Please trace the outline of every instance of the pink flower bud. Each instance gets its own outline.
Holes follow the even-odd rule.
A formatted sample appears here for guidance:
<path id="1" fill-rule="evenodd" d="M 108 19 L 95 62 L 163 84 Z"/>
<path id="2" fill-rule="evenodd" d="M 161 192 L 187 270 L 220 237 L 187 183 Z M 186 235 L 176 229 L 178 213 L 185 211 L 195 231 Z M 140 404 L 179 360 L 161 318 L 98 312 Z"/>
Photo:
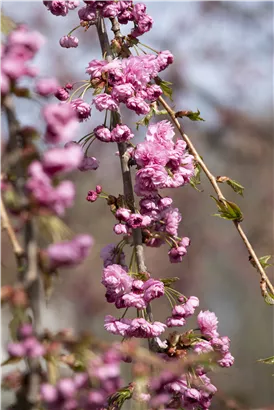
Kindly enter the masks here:
<path id="1" fill-rule="evenodd" d="M 62 36 L 59 42 L 61 46 L 61 47 L 66 48 L 74 48 L 78 47 L 78 45 L 79 41 L 77 37 L 71 36 Z"/>
<path id="2" fill-rule="evenodd" d="M 55 97 L 61 101 L 65 101 L 69 98 L 69 94 L 67 90 L 65 88 L 59 87 L 55 93 Z"/>
<path id="3" fill-rule="evenodd" d="M 89 191 L 87 195 L 86 200 L 90 202 L 95 202 L 97 200 L 98 196 L 97 192 L 92 190 L 90 191 Z"/>
<path id="4" fill-rule="evenodd" d="M 126 234 L 128 231 L 127 227 L 125 226 L 127 225 L 119 224 L 115 224 L 114 229 L 113 227 L 114 232 L 118 235 L 122 234 Z"/>

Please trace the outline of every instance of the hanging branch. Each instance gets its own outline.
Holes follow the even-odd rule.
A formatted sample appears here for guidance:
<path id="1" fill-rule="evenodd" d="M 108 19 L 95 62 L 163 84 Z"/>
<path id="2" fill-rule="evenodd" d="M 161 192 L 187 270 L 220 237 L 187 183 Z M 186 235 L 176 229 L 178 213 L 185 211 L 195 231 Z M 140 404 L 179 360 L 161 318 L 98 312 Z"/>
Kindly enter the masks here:
<path id="1" fill-rule="evenodd" d="M 226 206 L 227 202 L 221 190 L 218 185 L 216 178 L 210 171 L 193 144 L 189 137 L 184 133 L 180 123 L 176 116 L 176 113 L 162 97 L 159 97 L 159 101 L 163 107 L 164 107 L 180 134 L 183 139 L 187 144 L 189 149 L 189 152 L 193 155 L 195 160 L 200 166 L 206 175 L 213 188 L 217 195 L 219 201 Z M 240 221 L 233 220 L 233 222 L 236 229 L 243 241 L 247 249 L 250 256 L 250 260 L 254 263 L 261 277 L 261 282 L 265 283 L 268 287 L 270 292 L 274 295 L 274 288 L 271 282 L 261 264 L 254 250 L 241 226 Z"/>
<path id="2" fill-rule="evenodd" d="M 39 273 L 37 255 L 37 241 L 36 228 L 29 214 L 24 227 L 24 250 L 21 246 L 16 236 L 9 219 L 4 203 L 1 198 L 1 210 L 2 226 L 7 232 L 9 236 L 17 262 L 18 270 L 18 281 L 19 285 L 23 286 L 28 295 L 34 321 L 33 326 L 34 333 L 38 335 L 41 330 L 41 305 L 42 301 L 41 284 Z M 17 401 L 13 408 L 16 410 L 37 410 L 37 404 L 39 392 L 40 380 L 40 368 L 39 359 L 35 358 L 30 358 L 27 360 L 29 371 L 26 377 L 26 384 L 22 386 L 17 395 Z M 20 125 L 16 117 L 11 97 L 9 96 L 2 102 L 6 113 L 9 131 L 9 139 L 7 147 L 7 151 L 12 153 L 15 150 L 22 149 L 23 143 L 20 134 Z M 20 160 L 15 166 L 16 177 L 15 188 L 22 199 L 23 205 L 26 205 L 27 200 L 24 194 L 24 185 L 25 181 L 24 174 L 24 169 Z"/>
<path id="3" fill-rule="evenodd" d="M 123 182 L 124 195 L 129 208 L 133 212 L 135 212 L 135 203 L 131 175 L 129 165 L 129 158 L 126 143 L 122 142 L 117 143 L 119 153 Z M 136 258 L 138 273 L 145 273 L 147 270 L 145 263 L 144 252 L 142 241 L 142 233 L 141 228 L 133 229 L 133 243 L 136 254 Z M 97 31 L 103 56 L 107 61 L 111 61 L 114 58 L 111 50 L 107 32 L 103 18 L 99 17 L 97 24 Z M 111 19 L 112 27 L 112 31 L 115 33 L 115 37 L 120 37 L 120 26 L 116 19 Z M 121 116 L 119 112 L 112 113 L 112 125 L 114 126 L 121 123 Z M 153 322 L 153 317 L 150 304 L 148 304 L 146 311 L 150 321 Z M 151 350 L 156 350 L 157 348 L 153 340 L 149 340 L 149 345 Z"/>

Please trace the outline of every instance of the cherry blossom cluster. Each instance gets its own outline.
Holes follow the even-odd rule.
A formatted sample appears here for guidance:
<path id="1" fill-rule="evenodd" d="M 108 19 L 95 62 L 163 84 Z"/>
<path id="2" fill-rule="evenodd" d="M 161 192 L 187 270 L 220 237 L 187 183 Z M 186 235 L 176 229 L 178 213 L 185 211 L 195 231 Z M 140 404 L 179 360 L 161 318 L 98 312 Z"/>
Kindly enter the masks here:
<path id="1" fill-rule="evenodd" d="M 8 93 L 14 86 L 15 82 L 26 76 L 29 77 L 36 77 L 38 73 L 37 68 L 29 64 L 44 43 L 45 40 L 41 34 L 37 32 L 30 32 L 26 26 L 22 25 L 10 33 L 5 44 L 1 43 L 1 54 L 2 58 L 1 65 L 1 93 L 2 97 Z"/>
<path id="2" fill-rule="evenodd" d="M 11 342 L 8 344 L 7 351 L 11 357 L 24 357 L 35 358 L 43 356 L 45 354 L 45 350 L 44 346 L 40 343 L 34 335 L 32 327 L 30 324 L 25 324 L 19 328 L 18 332 L 18 336 L 19 342 Z"/>
<path id="3" fill-rule="evenodd" d="M 99 16 L 112 19 L 117 18 L 120 24 L 126 24 L 129 22 L 133 22 L 134 26 L 130 33 L 129 37 L 134 39 L 149 31 L 152 27 L 153 23 L 153 18 L 146 13 L 146 6 L 142 3 L 133 4 L 133 1 L 83 1 L 87 4 L 78 10 L 78 16 L 80 20 L 80 25 L 86 29 L 95 24 Z M 70 10 L 73 10 L 79 6 L 79 0 L 63 1 L 65 0 L 57 0 L 53 1 L 43 1 L 44 4 L 51 13 L 56 16 L 66 16 Z M 78 47 L 79 41 L 77 37 L 70 35 L 75 30 L 72 30 L 68 35 L 64 36 L 60 39 L 60 46 L 67 48 Z"/>
<path id="4" fill-rule="evenodd" d="M 123 237 L 119 243 L 106 245 L 100 253 L 104 265 L 101 284 L 106 288 L 106 301 L 125 311 L 117 318 L 109 314 L 105 318 L 104 327 L 106 331 L 125 340 L 147 339 L 157 356 L 167 366 L 189 360 L 189 365 L 181 371 L 163 368 L 155 378 L 145 374 L 146 385 L 141 393 L 133 382 L 128 396 L 140 402 L 145 402 L 150 409 L 168 408 L 183 408 L 187 410 L 207 410 L 216 391 L 208 376 L 210 366 L 230 367 L 235 360 L 230 352 L 230 339 L 219 335 L 217 316 L 211 311 L 200 311 L 197 315 L 197 328 L 187 328 L 189 318 L 195 314 L 200 302 L 196 296 L 186 297 L 173 288 L 173 280 L 154 278 L 138 261 L 138 246 L 158 247 L 168 243 L 170 263 L 181 262 L 190 244 L 190 238 L 180 236 L 179 227 L 182 215 L 169 196 L 162 196 L 161 189 L 181 187 L 189 183 L 194 174 L 194 159 L 183 140 L 176 140 L 172 124 L 165 120 L 148 125 L 143 142 L 133 145 L 134 132 L 121 120 L 120 110 L 123 106 L 150 121 L 162 91 L 159 74 L 173 62 L 173 55 L 167 50 L 155 54 L 131 55 L 130 46 L 138 43 L 138 37 L 151 29 L 153 21 L 147 14 L 145 5 L 128 1 L 84 1 L 85 5 L 78 10 L 80 25 L 86 29 L 97 22 L 98 17 L 116 19 L 121 25 L 132 21 L 134 25 L 130 35 L 113 39 L 124 53 L 115 52 L 115 47 L 111 47 L 113 58 L 90 61 L 86 69 L 89 79 L 81 81 L 82 85 L 75 90 L 76 83 L 61 87 L 55 79 L 38 79 L 38 71 L 28 65 L 43 42 L 40 36 L 30 32 L 22 25 L 10 35 L 2 49 L 3 58 L 2 71 L 3 78 L 1 92 L 4 97 L 10 92 L 19 93 L 18 80 L 25 76 L 35 77 L 34 91 L 43 98 L 55 96 L 60 103 L 46 103 L 42 111 L 45 129 L 42 135 L 46 149 L 41 153 L 36 149 L 27 168 L 24 188 L 30 212 L 33 216 L 48 215 L 62 217 L 75 200 L 75 186 L 69 179 L 63 180 L 64 175 L 75 170 L 85 171 L 96 170 L 100 164 L 96 158 L 87 155 L 90 144 L 94 141 L 118 143 L 121 161 L 126 159 L 128 168 L 136 167 L 134 191 L 139 201 L 139 207 L 124 194 L 117 198 L 105 192 L 100 184 L 88 192 L 86 201 L 93 202 L 100 198 L 105 199 L 116 220 L 113 231 Z M 87 356 L 83 353 L 82 371 L 70 377 L 60 378 L 53 384 L 48 374 L 43 374 L 40 395 L 41 403 L 49 410 L 96 410 L 108 408 L 121 408 L 119 400 L 124 393 L 120 367 L 123 362 L 134 362 L 134 350 L 125 357 L 121 343 L 94 355 L 90 345 Z M 56 362 L 66 363 L 75 371 L 76 344 L 65 341 L 53 341 L 49 335 L 37 336 L 30 324 L 26 323 L 18 327 L 17 341 L 7 344 L 10 358 L 39 358 L 48 361 L 52 354 Z M 45 249 L 39 251 L 39 268 L 45 274 L 53 274 L 60 268 L 75 267 L 87 257 L 94 240 L 89 234 L 80 234 L 69 240 L 51 244 Z M 90 119 L 93 105 L 96 111 L 106 111 L 105 121 L 77 142 L 74 140 L 79 124 Z M 80 5 L 79 1 L 43 1 L 49 11 L 56 16 L 65 16 Z M 162 321 L 152 319 L 151 306 L 157 298 L 167 298 L 171 307 L 171 314 Z M 78 39 L 71 35 L 74 30 L 60 39 L 61 47 L 78 47 Z M 93 99 L 86 102 L 83 97 L 89 89 L 95 90 Z M 130 262 L 126 261 L 125 246 L 131 250 Z M 138 312 L 128 317 L 130 307 Z M 202 365 L 198 358 L 205 358 L 207 364 Z M 81 145 L 88 144 L 84 154 Z M 135 241 L 136 232 L 140 238 L 139 243 Z M 172 334 L 163 336 L 170 329 Z"/>
<path id="5" fill-rule="evenodd" d="M 109 349 L 102 354 L 89 361 L 88 367 L 86 372 L 76 373 L 73 377 L 60 379 L 55 386 L 49 383 L 42 384 L 40 392 L 42 401 L 48 410 L 76 410 L 80 408 L 84 410 L 94 410 L 107 407 L 108 398 L 122 387 L 122 380 L 120 374 L 120 368 L 122 356 L 118 349 L 114 348 Z"/>
<path id="6" fill-rule="evenodd" d="M 86 70 L 86 73 L 90 75 L 91 83 L 95 85 L 107 83 L 108 93 L 103 93 L 95 97 L 93 102 L 98 110 L 102 111 L 107 109 L 113 111 L 117 111 L 120 103 L 125 104 L 127 108 L 134 111 L 138 115 L 142 114 L 145 115 L 149 113 L 150 109 L 149 103 L 155 102 L 162 93 L 161 86 L 154 84 L 149 84 L 151 80 L 158 76 L 159 72 L 165 70 L 173 61 L 173 55 L 167 50 L 156 55 L 150 54 L 135 56 L 131 56 L 125 59 L 120 60 L 116 58 L 111 63 L 104 60 L 92 60 Z"/>

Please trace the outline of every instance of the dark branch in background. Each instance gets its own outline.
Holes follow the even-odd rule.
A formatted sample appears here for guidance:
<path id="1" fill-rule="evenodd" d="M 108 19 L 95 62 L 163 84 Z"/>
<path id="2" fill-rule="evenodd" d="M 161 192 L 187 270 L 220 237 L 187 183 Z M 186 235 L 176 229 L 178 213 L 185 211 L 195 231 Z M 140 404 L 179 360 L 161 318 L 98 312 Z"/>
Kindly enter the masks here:
<path id="1" fill-rule="evenodd" d="M 176 117 L 176 113 L 162 97 L 159 97 L 159 101 L 166 110 L 179 132 L 181 136 L 187 144 L 190 152 L 194 157 L 195 160 L 200 166 L 206 175 L 213 188 L 217 195 L 219 201 L 226 205 L 226 199 L 218 185 L 216 178 L 210 171 L 193 144 L 189 137 L 184 133 L 180 123 Z M 250 260 L 252 261 L 255 266 L 261 277 L 261 283 L 266 284 L 270 291 L 274 296 L 274 288 L 271 282 L 261 264 L 254 250 L 241 226 L 240 222 L 236 221 L 233 221 L 235 227 L 246 247 L 250 256 Z"/>
<path id="2" fill-rule="evenodd" d="M 125 199 L 130 211 L 135 212 L 135 205 L 134 194 L 129 164 L 129 158 L 127 150 L 127 144 L 122 142 L 117 144 L 119 152 L 120 162 L 123 180 L 123 186 Z M 110 45 L 103 17 L 99 17 L 97 24 L 97 31 L 102 52 L 103 57 L 108 61 L 113 60 L 113 54 Z M 140 228 L 133 229 L 133 242 L 136 254 L 136 258 L 138 270 L 139 273 L 145 273 L 147 270 L 145 263 L 144 252 L 142 240 L 142 232 Z M 112 30 L 117 38 L 121 37 L 120 26 L 116 19 L 111 19 L 112 26 Z M 112 113 L 112 126 L 114 127 L 122 122 L 120 113 L 116 112 Z M 152 323 L 153 317 L 150 304 L 148 304 L 146 311 L 149 319 Z M 159 345 L 150 339 L 149 344 L 151 350 L 156 350 Z"/>
<path id="3" fill-rule="evenodd" d="M 42 289 L 41 280 L 39 274 L 37 255 L 38 248 L 37 243 L 36 227 L 29 213 L 24 226 L 24 249 L 22 248 L 17 239 L 11 224 L 3 201 L 1 201 L 1 212 L 3 228 L 6 229 L 13 246 L 13 250 L 16 256 L 18 271 L 18 284 L 24 287 L 28 295 L 33 317 L 33 327 L 34 333 L 38 336 L 41 329 L 41 317 Z M 22 386 L 17 395 L 17 402 L 12 408 L 18 410 L 36 410 L 38 400 L 40 381 L 40 367 L 39 360 L 35 358 L 30 358 L 27 362 L 29 369 L 25 382 Z M 7 146 L 7 152 L 12 153 L 18 149 L 22 151 L 24 143 L 20 134 L 20 125 L 16 117 L 11 97 L 7 96 L 3 101 L 3 105 L 7 118 L 9 133 L 9 140 Z M 25 170 L 21 161 L 19 160 L 13 170 L 15 177 L 14 187 L 21 201 L 22 209 L 27 208 L 28 203 L 24 193 L 25 175 Z"/>

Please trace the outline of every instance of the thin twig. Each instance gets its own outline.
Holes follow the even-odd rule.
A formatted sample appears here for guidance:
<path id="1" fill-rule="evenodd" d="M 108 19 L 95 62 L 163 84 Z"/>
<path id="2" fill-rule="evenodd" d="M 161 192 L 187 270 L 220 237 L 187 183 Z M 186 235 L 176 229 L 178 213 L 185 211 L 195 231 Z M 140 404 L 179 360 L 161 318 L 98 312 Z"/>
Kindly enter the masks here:
<path id="1" fill-rule="evenodd" d="M 17 260 L 21 258 L 24 254 L 24 251 L 19 242 L 17 238 L 15 233 L 8 216 L 8 215 L 3 201 L 1 197 L 1 211 L 2 229 L 7 231 L 10 241 L 12 245 L 13 251 L 15 255 Z"/>
<path id="2" fill-rule="evenodd" d="M 217 195 L 219 201 L 223 202 L 225 205 L 226 200 L 216 180 L 216 178 L 210 171 L 196 149 L 189 137 L 184 133 L 180 123 L 176 117 L 174 111 L 165 100 L 161 97 L 159 97 L 159 101 L 166 110 L 179 132 L 181 136 L 187 144 L 190 152 L 194 157 L 195 160 L 200 166 L 206 175 L 212 186 Z M 271 293 L 274 294 L 274 288 L 271 282 L 261 264 L 254 250 L 242 228 L 240 222 L 233 221 L 235 227 L 243 241 L 248 251 L 250 256 L 258 271 L 260 275 L 262 280 L 266 283 Z"/>

